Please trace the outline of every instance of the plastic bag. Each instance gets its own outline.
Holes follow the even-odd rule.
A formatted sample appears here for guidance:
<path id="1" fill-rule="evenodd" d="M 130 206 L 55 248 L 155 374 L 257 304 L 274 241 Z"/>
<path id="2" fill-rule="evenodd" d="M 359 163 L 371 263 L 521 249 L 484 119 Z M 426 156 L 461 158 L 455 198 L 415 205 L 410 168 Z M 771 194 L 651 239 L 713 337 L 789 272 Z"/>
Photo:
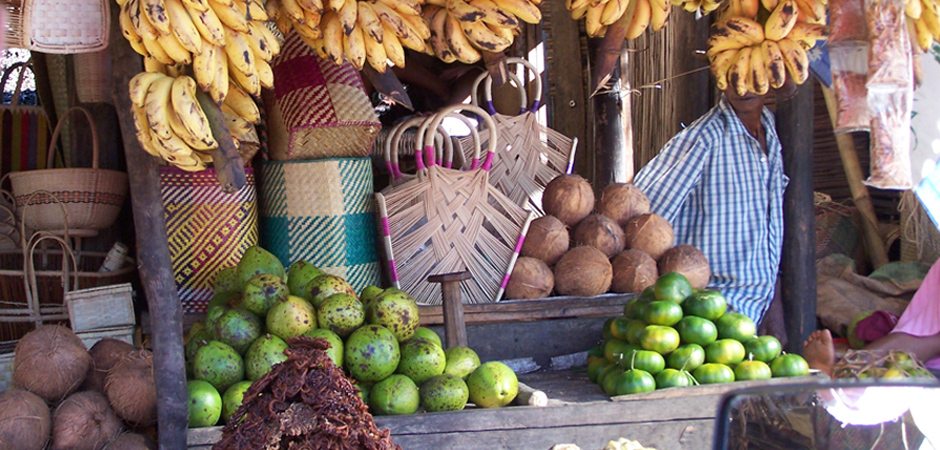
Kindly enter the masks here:
<path id="1" fill-rule="evenodd" d="M 870 41 L 868 64 L 867 99 L 871 116 L 871 174 L 865 184 L 884 189 L 909 189 L 913 187 L 910 152 L 911 148 L 911 117 L 913 106 L 913 59 L 903 3 L 895 0 L 867 0 L 866 16 Z"/>
<path id="2" fill-rule="evenodd" d="M 837 43 L 849 41 L 858 41 L 867 42 L 868 38 L 864 0 L 831 0 L 829 4 L 830 14 L 830 31 L 828 39 L 829 45 Z"/>
<path id="3" fill-rule="evenodd" d="M 867 94 L 868 50 L 868 43 L 863 41 L 851 41 L 836 43 L 829 46 L 829 50 L 832 73 L 832 88 L 836 98 L 837 110 L 834 132 L 838 134 L 859 131 L 869 131 L 871 116 L 869 112 Z"/>

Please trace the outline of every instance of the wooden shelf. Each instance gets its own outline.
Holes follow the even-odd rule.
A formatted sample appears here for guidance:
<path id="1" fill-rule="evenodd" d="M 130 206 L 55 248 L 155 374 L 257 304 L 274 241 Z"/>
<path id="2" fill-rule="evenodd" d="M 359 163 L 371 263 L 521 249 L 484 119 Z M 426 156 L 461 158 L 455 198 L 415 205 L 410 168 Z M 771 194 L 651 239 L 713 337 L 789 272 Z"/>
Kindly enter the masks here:
<path id="1" fill-rule="evenodd" d="M 624 305 L 636 296 L 633 294 L 607 294 L 595 297 L 555 297 L 532 300 L 508 300 L 495 303 L 464 305 L 464 315 L 465 323 L 472 324 L 517 322 L 523 322 L 552 319 L 574 318 L 610 317 L 622 314 Z M 422 325 L 443 325 L 443 315 L 441 306 L 419 306 Z"/>

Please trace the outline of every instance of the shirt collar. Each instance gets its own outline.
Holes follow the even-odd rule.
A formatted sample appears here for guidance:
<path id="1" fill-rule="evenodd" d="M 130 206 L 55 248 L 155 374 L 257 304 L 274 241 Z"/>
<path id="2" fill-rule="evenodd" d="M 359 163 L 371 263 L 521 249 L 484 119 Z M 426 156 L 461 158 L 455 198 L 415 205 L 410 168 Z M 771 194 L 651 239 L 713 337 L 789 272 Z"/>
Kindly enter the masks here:
<path id="1" fill-rule="evenodd" d="M 729 131 L 735 134 L 738 134 L 753 138 L 747 130 L 743 123 L 738 116 L 723 93 L 717 107 L 725 119 L 729 127 Z M 772 138 L 776 141 L 776 134 L 775 125 L 772 114 L 767 107 L 762 107 L 761 120 L 764 127 L 768 139 Z"/>

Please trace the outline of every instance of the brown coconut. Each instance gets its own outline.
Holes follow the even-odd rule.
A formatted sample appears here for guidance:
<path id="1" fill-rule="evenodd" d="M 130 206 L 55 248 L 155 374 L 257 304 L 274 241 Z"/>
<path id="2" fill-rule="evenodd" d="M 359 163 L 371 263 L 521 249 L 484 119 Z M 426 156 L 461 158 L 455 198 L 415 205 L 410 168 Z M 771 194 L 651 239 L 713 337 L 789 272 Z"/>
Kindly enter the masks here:
<path id="1" fill-rule="evenodd" d="M 564 225 L 574 226 L 590 214 L 594 210 L 595 198 L 591 185 L 583 178 L 577 175 L 560 175 L 554 179 L 546 186 L 542 198 L 542 205 L 545 212 L 558 218 Z"/>
<path id="2" fill-rule="evenodd" d="M 51 421 L 49 408 L 42 398 L 28 391 L 14 388 L 0 394 L 0 449 L 35 450 L 42 450 L 49 438 L 51 430 Z"/>
<path id="3" fill-rule="evenodd" d="M 152 450 L 156 448 L 154 444 L 150 439 L 143 435 L 135 433 L 122 433 L 109 444 L 104 450 Z"/>
<path id="4" fill-rule="evenodd" d="M 635 249 L 628 249 L 614 257 L 611 262 L 613 271 L 613 279 L 611 287 L 611 291 L 619 293 L 640 293 L 648 287 L 653 285 L 658 277 L 658 271 L 656 261 L 643 251 Z"/>
<path id="5" fill-rule="evenodd" d="M 554 265 L 569 248 L 570 239 L 568 229 L 560 220 L 553 216 L 547 215 L 531 221 L 520 255 L 539 259 L 549 265 Z"/>
<path id="6" fill-rule="evenodd" d="M 137 427 L 146 426 L 154 423 L 156 419 L 157 398 L 153 370 L 152 354 L 147 349 L 130 353 L 110 370 L 106 378 L 105 392 L 109 401 L 117 414 L 128 423 Z"/>
<path id="7" fill-rule="evenodd" d="M 624 228 L 624 232 L 626 237 L 626 247 L 640 250 L 646 253 L 653 258 L 658 260 L 661 255 L 667 250 L 673 246 L 674 240 L 674 234 L 672 226 L 662 217 L 654 213 L 649 213 L 640 215 L 628 220 Z"/>
<path id="8" fill-rule="evenodd" d="M 609 185 L 603 190 L 597 206 L 597 212 L 615 221 L 622 227 L 633 217 L 650 212 L 650 201 L 640 189 L 631 183 L 614 183 Z"/>
<path id="9" fill-rule="evenodd" d="M 13 377 L 13 384 L 38 395 L 48 402 L 54 403 L 64 398 L 79 387 L 84 380 L 92 360 L 84 344 L 69 328 L 59 325 L 43 325 L 25 335 L 16 345 L 14 358 Z"/>
<path id="10" fill-rule="evenodd" d="M 707 285 L 711 275 L 709 263 L 705 255 L 697 248 L 691 245 L 684 244 L 672 248 L 666 251 L 659 259 L 658 264 L 660 273 L 676 272 L 685 276 L 688 280 L 693 288 L 700 289 L 704 289 Z"/>
<path id="11" fill-rule="evenodd" d="M 106 398 L 100 393 L 93 391 L 85 391 L 70 395 L 56 408 L 53 419 L 52 450 L 98 450 L 104 448 L 122 429 L 121 421 L 111 408 Z"/>
<path id="12" fill-rule="evenodd" d="M 115 366 L 125 356 L 134 350 L 133 346 L 123 341 L 112 338 L 104 338 L 95 343 L 89 351 L 92 358 L 92 363 L 89 369 L 82 388 L 84 390 L 93 390 L 99 392 L 104 393 L 105 378 L 109 370 Z"/>
<path id="13" fill-rule="evenodd" d="M 612 280 L 612 266 L 606 255 L 596 248 L 588 246 L 580 246 L 570 250 L 559 260 L 554 269 L 556 292 L 562 295 L 581 296 L 595 296 L 605 293 L 609 290 Z"/>
<path id="14" fill-rule="evenodd" d="M 554 276 L 551 270 L 547 264 L 541 260 L 529 257 L 520 257 L 517 261 L 506 289 L 506 297 L 512 299 L 534 299 L 547 297 L 552 291 L 554 287 Z"/>
<path id="15" fill-rule="evenodd" d="M 594 247 L 600 250 L 609 258 L 616 255 L 624 250 L 625 238 L 622 228 L 613 220 L 601 214 L 592 214 L 579 223 L 575 229 L 574 238 L 576 245 L 586 245 Z"/>

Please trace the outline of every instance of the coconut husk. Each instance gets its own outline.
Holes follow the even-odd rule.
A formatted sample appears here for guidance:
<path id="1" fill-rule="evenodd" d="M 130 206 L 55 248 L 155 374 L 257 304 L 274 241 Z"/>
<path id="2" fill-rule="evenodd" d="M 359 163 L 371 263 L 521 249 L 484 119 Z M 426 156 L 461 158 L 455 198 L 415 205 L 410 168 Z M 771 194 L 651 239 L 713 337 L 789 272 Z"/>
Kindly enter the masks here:
<path id="1" fill-rule="evenodd" d="M 607 186 L 603 191 L 597 205 L 597 212 L 615 221 L 622 227 L 632 218 L 642 214 L 646 214 L 650 212 L 650 201 L 640 189 L 631 183 L 614 183 Z"/>
<path id="2" fill-rule="evenodd" d="M 16 344 L 13 368 L 13 384 L 38 395 L 48 402 L 56 403 L 78 388 L 84 381 L 92 360 L 85 346 L 72 330 L 62 325 L 43 325 L 28 333 Z"/>
<path id="3" fill-rule="evenodd" d="M 109 401 L 118 415 L 128 423 L 137 427 L 142 427 L 150 425 L 156 422 L 157 395 L 153 371 L 152 353 L 146 350 L 130 352 L 117 364 L 110 370 L 106 378 L 105 392 Z"/>
<path id="4" fill-rule="evenodd" d="M 285 351 L 288 359 L 277 365 L 266 375 L 253 383 L 244 396 L 245 401 L 233 415 L 223 430 L 222 438 L 212 447 L 216 450 L 275 450 L 291 448 L 342 449 L 401 449 L 391 441 L 390 431 L 378 429 L 366 406 L 357 394 L 357 390 L 340 369 L 332 363 L 325 351 L 329 346 L 324 340 L 301 337 L 288 340 L 290 348 Z"/>
<path id="5" fill-rule="evenodd" d="M 121 421 L 110 407 L 107 400 L 102 394 L 92 391 L 86 391 L 73 394 L 64 400 L 56 409 L 53 420 L 52 445 L 52 450 L 97 450 L 102 448 L 116 437 L 123 427 Z"/>
<path id="6" fill-rule="evenodd" d="M 127 355 L 135 349 L 131 344 L 112 338 L 104 338 L 95 343 L 89 351 L 92 361 L 81 390 L 93 390 L 104 394 L 105 379 L 109 371 L 121 360 Z"/>
<path id="7" fill-rule="evenodd" d="M 663 253 L 658 262 L 659 272 L 662 273 L 676 272 L 681 274 L 686 277 L 693 288 L 700 289 L 704 289 L 707 285 L 711 277 L 711 273 L 707 257 L 697 248 L 691 245 L 684 244 L 672 248 Z"/>
<path id="8" fill-rule="evenodd" d="M 48 441 L 51 430 L 51 420 L 49 408 L 41 397 L 28 391 L 14 388 L 0 394 L 0 448 L 5 449 L 30 450 L 42 450 Z"/>
<path id="9" fill-rule="evenodd" d="M 655 259 L 659 259 L 667 250 L 673 246 L 674 240 L 674 234 L 672 226 L 662 217 L 653 213 L 648 213 L 637 216 L 627 221 L 624 227 L 624 231 L 626 239 L 626 247 L 640 250 L 646 253 Z"/>
<path id="10" fill-rule="evenodd" d="M 580 246 L 570 250 L 559 260 L 554 269 L 555 283 L 555 289 L 560 295 L 583 296 L 595 296 L 605 293 L 609 290 L 612 280 L 612 266 L 606 255 L 596 248 L 587 246 Z"/>
<path id="11" fill-rule="evenodd" d="M 535 299 L 547 297 L 552 291 L 554 287 L 554 276 L 551 270 L 546 263 L 538 259 L 529 257 L 520 257 L 517 261 L 506 289 L 506 294 L 509 299 Z"/>
<path id="12" fill-rule="evenodd" d="M 576 245 L 585 245 L 594 247 L 601 251 L 609 258 L 616 255 L 624 250 L 625 242 L 625 238 L 624 233 L 620 226 L 613 220 L 601 214 L 593 214 L 581 221 L 575 229 L 574 238 Z"/>
<path id="13" fill-rule="evenodd" d="M 574 226 L 588 216 L 594 208 L 595 198 L 591 185 L 583 178 L 577 175 L 562 175 L 549 182 L 543 193 L 542 200 L 543 209 L 546 213 L 554 216 L 567 226 Z"/>
<path id="14" fill-rule="evenodd" d="M 614 257 L 611 263 L 613 271 L 613 277 L 611 291 L 621 293 L 639 293 L 656 282 L 659 273 L 656 261 L 651 257 L 640 250 L 634 249 L 628 249 Z"/>
<path id="15" fill-rule="evenodd" d="M 554 216 L 547 215 L 532 221 L 521 251 L 521 256 L 532 257 L 541 260 L 550 266 L 555 264 L 569 249 L 570 239 L 567 227 Z"/>

